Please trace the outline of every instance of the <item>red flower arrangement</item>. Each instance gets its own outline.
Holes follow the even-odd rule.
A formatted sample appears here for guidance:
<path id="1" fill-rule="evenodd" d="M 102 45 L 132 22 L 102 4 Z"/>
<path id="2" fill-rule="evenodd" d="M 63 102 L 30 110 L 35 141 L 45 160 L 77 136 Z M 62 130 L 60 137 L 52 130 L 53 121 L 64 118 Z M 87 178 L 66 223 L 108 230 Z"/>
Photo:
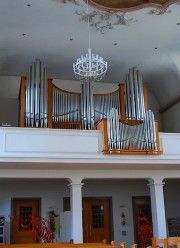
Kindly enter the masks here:
<path id="1" fill-rule="evenodd" d="M 22 217 L 19 221 L 14 218 L 13 216 L 9 216 L 15 225 L 19 225 L 21 229 L 22 230 L 27 231 L 25 230 L 32 231 L 33 235 L 38 239 L 42 239 L 44 242 L 45 243 L 53 243 L 55 236 L 54 232 L 51 230 L 51 226 L 49 221 L 42 217 L 38 217 L 33 215 L 31 215 L 27 217 Z"/>
<path id="2" fill-rule="evenodd" d="M 152 241 L 151 240 L 153 236 L 153 231 L 151 223 L 148 219 L 146 215 L 142 216 L 139 216 L 138 219 L 138 232 L 139 240 L 141 244 L 141 247 L 146 247 L 150 245 L 151 245 Z"/>

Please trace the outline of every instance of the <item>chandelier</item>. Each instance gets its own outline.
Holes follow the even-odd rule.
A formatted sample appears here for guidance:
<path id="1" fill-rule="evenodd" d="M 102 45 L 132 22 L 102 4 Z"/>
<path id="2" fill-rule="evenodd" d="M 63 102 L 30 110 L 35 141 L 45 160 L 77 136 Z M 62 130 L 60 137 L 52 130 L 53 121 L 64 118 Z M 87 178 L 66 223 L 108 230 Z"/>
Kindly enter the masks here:
<path id="1" fill-rule="evenodd" d="M 92 82 L 99 81 L 105 76 L 107 69 L 107 62 L 104 61 L 103 58 L 98 55 L 94 55 L 91 51 L 90 44 L 90 39 L 89 20 L 89 15 L 88 4 L 88 0 L 87 0 L 87 4 L 88 22 L 88 27 L 89 47 L 88 52 L 85 56 L 81 55 L 81 57 L 77 59 L 78 60 L 74 63 L 73 64 L 73 70 L 76 78 L 81 81 Z"/>

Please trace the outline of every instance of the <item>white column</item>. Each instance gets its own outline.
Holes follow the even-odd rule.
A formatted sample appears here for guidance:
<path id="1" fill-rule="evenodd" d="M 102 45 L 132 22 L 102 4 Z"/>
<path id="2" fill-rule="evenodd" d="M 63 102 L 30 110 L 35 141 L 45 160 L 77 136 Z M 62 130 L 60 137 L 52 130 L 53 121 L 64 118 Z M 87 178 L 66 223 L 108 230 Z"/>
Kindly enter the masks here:
<path id="1" fill-rule="evenodd" d="M 163 187 L 164 183 L 161 181 L 157 182 L 154 182 L 149 184 L 150 189 L 151 201 L 152 216 L 153 228 L 153 236 L 157 238 L 158 239 L 166 238 L 167 236 L 167 229 L 166 222 L 165 209 L 164 200 Z"/>
<path id="2" fill-rule="evenodd" d="M 71 214 L 71 238 L 73 239 L 74 243 L 83 243 L 83 236 L 82 217 L 82 191 L 81 191 L 83 183 L 72 183 L 70 185 L 69 183 L 70 189 L 70 196 Z"/>

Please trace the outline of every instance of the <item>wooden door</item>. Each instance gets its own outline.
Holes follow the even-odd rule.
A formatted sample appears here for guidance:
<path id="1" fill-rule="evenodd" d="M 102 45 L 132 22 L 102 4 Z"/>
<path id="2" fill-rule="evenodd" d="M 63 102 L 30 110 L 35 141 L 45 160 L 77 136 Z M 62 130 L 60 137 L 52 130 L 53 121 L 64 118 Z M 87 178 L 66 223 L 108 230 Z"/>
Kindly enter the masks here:
<path id="1" fill-rule="evenodd" d="M 84 199 L 83 198 L 82 203 L 83 231 L 83 242 L 85 243 L 89 243 L 102 242 L 105 238 L 107 242 L 110 243 L 111 239 L 110 217 L 110 200 L 108 199 Z M 66 211 L 70 210 L 70 204 L 69 199 L 66 199 L 65 204 L 65 209 Z"/>
<path id="2" fill-rule="evenodd" d="M 89 200 L 83 200 L 83 234 L 84 242 L 102 242 L 103 239 L 106 239 L 107 242 L 110 242 L 110 211 L 109 200 L 105 199 L 93 199 Z"/>
<path id="3" fill-rule="evenodd" d="M 14 198 L 13 203 L 13 216 L 15 221 L 13 222 L 12 231 L 13 236 L 12 241 L 12 243 L 16 244 L 25 243 L 37 243 L 38 241 L 36 237 L 34 235 L 32 231 L 32 225 L 30 224 L 32 220 L 30 216 L 34 215 L 35 216 L 39 216 L 39 201 L 37 200 L 15 200 Z M 22 227 L 22 224 L 26 225 L 28 226 L 27 230 Z"/>
<path id="4" fill-rule="evenodd" d="M 133 198 L 134 221 L 135 241 L 137 243 L 138 247 L 142 248 L 153 245 L 151 239 L 153 235 L 152 230 L 152 226 L 151 207 L 150 198 L 148 197 L 137 197 Z"/>

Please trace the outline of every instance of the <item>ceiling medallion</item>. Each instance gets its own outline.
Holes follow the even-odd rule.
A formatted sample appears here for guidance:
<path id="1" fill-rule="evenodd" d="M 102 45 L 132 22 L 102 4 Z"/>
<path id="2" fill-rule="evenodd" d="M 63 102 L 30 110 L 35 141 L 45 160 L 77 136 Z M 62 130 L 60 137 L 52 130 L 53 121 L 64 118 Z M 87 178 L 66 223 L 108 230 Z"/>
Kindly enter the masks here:
<path id="1" fill-rule="evenodd" d="M 154 15 L 162 15 L 167 13 L 171 13 L 171 10 L 168 10 L 168 7 L 161 7 L 163 8 L 152 9 L 148 12 L 149 14 Z"/>
<path id="2" fill-rule="evenodd" d="M 81 16 L 81 20 L 87 22 L 89 17 L 89 20 L 90 26 L 95 27 L 97 31 L 99 31 L 104 34 L 104 30 L 107 29 L 112 29 L 117 25 L 128 25 L 130 21 L 131 23 L 133 20 L 133 18 L 126 18 L 125 15 L 127 13 L 119 13 L 111 11 L 107 11 L 103 12 L 97 11 L 94 10 L 94 11 L 88 13 L 84 11 L 76 11 L 77 14 Z"/>

